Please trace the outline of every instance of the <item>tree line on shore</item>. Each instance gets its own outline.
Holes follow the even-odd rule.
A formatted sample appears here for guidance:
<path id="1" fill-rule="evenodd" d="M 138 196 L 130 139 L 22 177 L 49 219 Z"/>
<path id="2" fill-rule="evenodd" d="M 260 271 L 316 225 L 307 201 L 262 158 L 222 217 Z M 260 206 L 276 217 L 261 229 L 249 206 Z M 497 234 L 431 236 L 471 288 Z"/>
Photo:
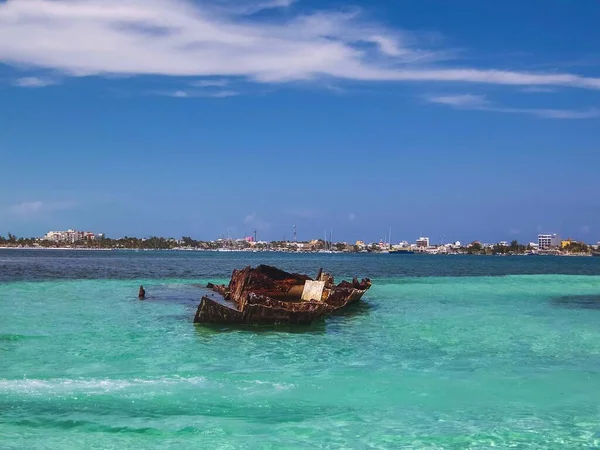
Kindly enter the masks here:
<path id="1" fill-rule="evenodd" d="M 180 248 L 189 248 L 209 250 L 214 250 L 220 248 L 238 248 L 250 247 L 250 243 L 246 241 L 223 240 L 217 241 L 206 241 L 196 240 L 184 235 L 181 239 L 158 237 L 154 236 L 149 238 L 125 237 L 114 239 L 106 237 L 99 237 L 92 239 L 86 239 L 73 242 L 54 241 L 36 238 L 24 238 L 8 233 L 8 237 L 0 236 L 0 246 L 19 247 L 29 247 L 60 248 L 67 247 L 99 249 L 117 249 L 164 250 Z M 270 243 L 256 243 L 253 247 L 259 249 L 277 248 L 282 247 L 287 243 L 275 241 Z M 323 241 L 317 241 L 316 248 L 324 248 L 328 245 Z M 340 249 L 345 244 L 336 244 L 336 248 Z"/>
<path id="2" fill-rule="evenodd" d="M 0 246 L 29 247 L 57 248 L 62 247 L 92 248 L 109 249 L 115 248 L 134 249 L 171 249 L 183 247 L 190 247 L 210 249 L 219 247 L 216 243 L 196 241 L 188 237 L 184 237 L 180 240 L 172 238 L 156 237 L 152 237 L 143 239 L 135 237 L 130 237 L 126 236 L 122 238 L 113 239 L 106 237 L 101 237 L 93 239 L 86 239 L 73 242 L 56 241 L 34 238 L 18 238 L 9 232 L 7 239 L 0 234 Z"/>
<path id="3" fill-rule="evenodd" d="M 498 254 L 502 255 L 517 254 L 525 254 L 534 250 L 534 249 L 530 244 L 526 245 L 520 244 L 517 240 L 513 240 L 509 245 L 495 244 L 490 247 L 484 247 L 480 242 L 473 242 L 467 246 L 467 254 Z M 582 242 L 571 241 L 567 244 L 559 248 L 563 253 L 582 254 L 588 254 L 592 252 L 592 247 Z"/>

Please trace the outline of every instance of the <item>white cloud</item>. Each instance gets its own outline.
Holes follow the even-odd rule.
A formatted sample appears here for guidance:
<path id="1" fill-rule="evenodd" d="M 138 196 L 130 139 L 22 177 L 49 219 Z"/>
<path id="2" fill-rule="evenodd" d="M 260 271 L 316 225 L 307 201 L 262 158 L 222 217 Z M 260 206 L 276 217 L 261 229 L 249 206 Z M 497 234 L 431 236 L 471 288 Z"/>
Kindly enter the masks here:
<path id="1" fill-rule="evenodd" d="M 54 80 L 48 79 L 49 78 L 29 77 L 23 77 L 15 80 L 13 83 L 15 86 L 27 88 L 35 88 L 44 87 L 56 84 L 58 83 Z"/>
<path id="2" fill-rule="evenodd" d="M 356 218 L 356 214 L 354 213 L 350 213 L 348 217 L 349 222 L 350 221 L 354 221 Z"/>
<path id="3" fill-rule="evenodd" d="M 215 77 L 243 77 L 256 82 L 270 83 L 313 79 L 323 77 L 370 81 L 417 81 L 497 84 L 523 86 L 567 86 L 600 90 L 600 79 L 567 73 L 522 72 L 490 69 L 437 67 L 434 62 L 447 58 L 447 52 L 422 50 L 405 33 L 363 20 L 359 9 L 343 12 L 318 11 L 307 14 L 295 13 L 292 8 L 285 14 L 271 14 L 268 19 L 260 19 L 255 13 L 265 9 L 288 7 L 293 3 L 289 0 L 254 1 L 210 0 L 197 4 L 187 0 L 11 0 L 0 3 L 0 63 L 52 70 L 70 76 L 147 75 Z"/>
<path id="4" fill-rule="evenodd" d="M 525 114 L 535 116 L 542 118 L 557 119 L 584 119 L 600 117 L 600 109 L 592 108 L 581 110 L 558 109 L 536 108 L 518 108 L 497 106 L 488 101 L 486 97 L 482 95 L 462 94 L 458 95 L 434 96 L 429 96 L 425 98 L 426 102 L 447 105 L 457 109 L 473 110 L 503 113 Z"/>
<path id="5" fill-rule="evenodd" d="M 9 207 L 9 211 L 12 215 L 25 218 L 38 215 L 40 214 L 72 209 L 76 207 L 76 203 L 71 201 L 67 201 L 45 202 L 37 200 L 35 201 L 27 201 L 16 204 Z"/>
<path id="6" fill-rule="evenodd" d="M 271 228 L 271 224 L 268 222 L 258 217 L 256 213 L 248 214 L 244 219 L 244 224 L 251 226 L 260 231 L 265 231 Z"/>

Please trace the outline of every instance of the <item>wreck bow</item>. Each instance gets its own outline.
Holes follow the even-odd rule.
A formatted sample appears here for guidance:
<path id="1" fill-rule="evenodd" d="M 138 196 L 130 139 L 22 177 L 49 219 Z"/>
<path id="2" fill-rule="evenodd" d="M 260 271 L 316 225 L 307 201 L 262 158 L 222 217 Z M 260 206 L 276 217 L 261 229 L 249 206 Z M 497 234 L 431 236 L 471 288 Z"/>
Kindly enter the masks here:
<path id="1" fill-rule="evenodd" d="M 247 267 L 241 270 L 234 270 L 229 285 L 207 285 L 215 292 L 209 296 L 202 297 L 194 319 L 194 323 L 265 324 L 309 324 L 322 317 L 359 300 L 371 286 L 371 281 L 367 278 L 359 282 L 355 277 L 352 282 L 344 281 L 335 286 L 332 276 L 320 270 L 315 280 L 305 275 L 285 272 L 275 267 L 260 264 L 257 268 Z"/>

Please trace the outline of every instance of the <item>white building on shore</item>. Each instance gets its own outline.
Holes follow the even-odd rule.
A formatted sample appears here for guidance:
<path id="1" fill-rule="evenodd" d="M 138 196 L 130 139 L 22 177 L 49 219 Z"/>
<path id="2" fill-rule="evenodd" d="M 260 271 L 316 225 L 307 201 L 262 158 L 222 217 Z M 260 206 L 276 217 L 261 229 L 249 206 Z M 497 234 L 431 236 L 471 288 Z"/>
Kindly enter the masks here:
<path id="1" fill-rule="evenodd" d="M 430 245 L 430 241 L 429 237 L 418 237 L 420 238 L 416 240 L 416 246 L 419 247 L 424 248 L 428 248 Z"/>
<path id="2" fill-rule="evenodd" d="M 561 245 L 561 241 L 560 237 L 556 234 L 538 234 L 538 249 L 543 250 L 559 247 Z"/>

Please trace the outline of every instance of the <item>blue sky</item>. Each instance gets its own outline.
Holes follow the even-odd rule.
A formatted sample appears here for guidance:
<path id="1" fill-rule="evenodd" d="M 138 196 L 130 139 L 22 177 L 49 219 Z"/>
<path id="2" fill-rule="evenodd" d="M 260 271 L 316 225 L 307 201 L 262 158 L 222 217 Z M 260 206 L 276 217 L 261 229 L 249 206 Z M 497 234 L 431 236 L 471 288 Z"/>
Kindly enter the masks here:
<path id="1" fill-rule="evenodd" d="M 40 235 L 51 229 L 77 228 L 106 233 L 111 236 L 186 235 L 203 239 L 258 233 L 263 239 L 291 238 L 294 223 L 300 239 L 318 238 L 333 227 L 334 237 L 347 240 L 383 238 L 391 225 L 394 241 L 428 235 L 433 240 L 533 240 L 538 232 L 554 232 L 591 242 L 600 240 L 600 26 L 600 4 L 596 1 L 424 1 L 210 0 L 0 0 L 0 234 Z"/>

